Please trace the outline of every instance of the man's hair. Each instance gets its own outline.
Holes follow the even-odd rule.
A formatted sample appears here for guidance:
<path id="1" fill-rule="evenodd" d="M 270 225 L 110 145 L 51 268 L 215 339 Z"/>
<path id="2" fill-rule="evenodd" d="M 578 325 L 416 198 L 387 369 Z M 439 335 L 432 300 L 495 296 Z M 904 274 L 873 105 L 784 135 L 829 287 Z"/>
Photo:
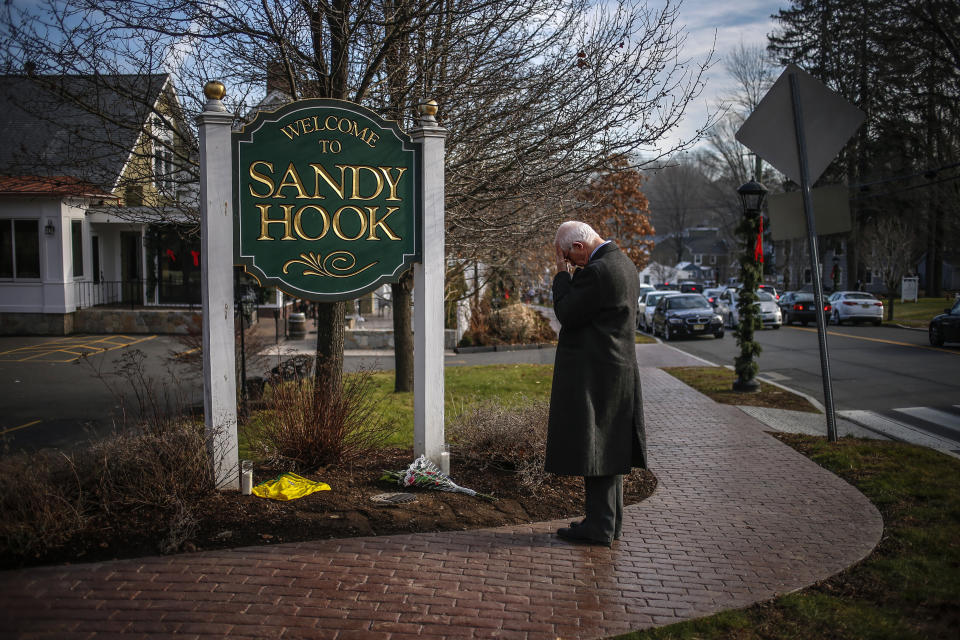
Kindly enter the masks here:
<path id="1" fill-rule="evenodd" d="M 600 238 L 599 234 L 588 224 L 580 221 L 568 221 L 561 224 L 557 231 L 555 239 L 555 244 L 566 250 L 570 248 L 574 242 L 578 242 L 585 243 L 596 238 Z"/>

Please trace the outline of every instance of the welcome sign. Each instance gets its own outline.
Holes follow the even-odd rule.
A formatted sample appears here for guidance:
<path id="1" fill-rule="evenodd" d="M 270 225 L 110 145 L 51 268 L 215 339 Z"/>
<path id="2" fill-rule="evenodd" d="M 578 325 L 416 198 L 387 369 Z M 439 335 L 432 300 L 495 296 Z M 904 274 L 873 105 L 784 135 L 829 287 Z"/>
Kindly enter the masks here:
<path id="1" fill-rule="evenodd" d="M 262 112 L 233 136 L 235 224 L 235 261 L 266 286 L 275 286 L 296 297 L 320 301 L 351 300 L 387 282 L 394 282 L 412 263 L 420 261 L 420 148 L 394 123 L 357 104 L 331 99 L 310 99 L 291 103 L 274 112 Z"/>

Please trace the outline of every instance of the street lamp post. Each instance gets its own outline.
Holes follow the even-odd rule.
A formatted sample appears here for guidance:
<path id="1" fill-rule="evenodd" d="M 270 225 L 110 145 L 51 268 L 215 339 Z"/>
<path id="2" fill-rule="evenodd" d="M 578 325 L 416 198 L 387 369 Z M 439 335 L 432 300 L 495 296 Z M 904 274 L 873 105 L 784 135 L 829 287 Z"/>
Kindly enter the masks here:
<path id="1" fill-rule="evenodd" d="M 737 302 L 739 324 L 734 331 L 741 354 L 735 359 L 735 370 L 738 376 L 733 385 L 734 391 L 747 392 L 759 391 L 760 386 L 756 379 L 758 365 L 754 358 L 760 354 L 761 346 L 753 340 L 755 328 L 758 324 L 757 305 L 757 292 L 761 277 L 762 250 L 758 251 L 761 246 L 758 241 L 763 203 L 768 190 L 761 184 L 752 180 L 737 188 L 744 214 L 737 231 L 743 242 L 743 250 L 740 259 L 742 285 Z"/>

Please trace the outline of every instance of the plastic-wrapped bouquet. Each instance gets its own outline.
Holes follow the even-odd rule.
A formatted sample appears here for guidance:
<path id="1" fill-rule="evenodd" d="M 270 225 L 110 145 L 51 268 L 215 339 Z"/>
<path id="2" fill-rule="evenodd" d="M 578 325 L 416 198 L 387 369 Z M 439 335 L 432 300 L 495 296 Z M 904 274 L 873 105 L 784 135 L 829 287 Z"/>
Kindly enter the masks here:
<path id="1" fill-rule="evenodd" d="M 448 476 L 441 471 L 432 461 L 421 455 L 405 471 L 387 471 L 381 479 L 391 481 L 396 481 L 400 486 L 433 489 L 450 492 L 457 492 L 490 500 L 494 500 L 493 496 L 486 494 L 479 493 L 471 489 L 463 487 L 457 484 Z"/>

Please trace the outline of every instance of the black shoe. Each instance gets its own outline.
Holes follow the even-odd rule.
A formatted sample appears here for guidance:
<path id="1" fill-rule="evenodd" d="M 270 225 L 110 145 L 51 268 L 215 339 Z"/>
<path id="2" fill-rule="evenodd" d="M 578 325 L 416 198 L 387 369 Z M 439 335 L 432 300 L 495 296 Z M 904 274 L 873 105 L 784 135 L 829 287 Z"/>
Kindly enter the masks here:
<path id="1" fill-rule="evenodd" d="M 608 539 L 595 538 L 583 531 L 581 527 L 572 527 L 570 528 L 561 528 L 557 530 L 557 534 L 560 538 L 571 542 L 610 547 L 612 546 L 612 541 Z"/>
<path id="2" fill-rule="evenodd" d="M 579 521 L 570 521 L 570 528 L 575 528 L 584 524 L 583 520 Z M 622 532 L 619 531 L 615 533 L 613 540 L 620 540 L 621 538 Z"/>

